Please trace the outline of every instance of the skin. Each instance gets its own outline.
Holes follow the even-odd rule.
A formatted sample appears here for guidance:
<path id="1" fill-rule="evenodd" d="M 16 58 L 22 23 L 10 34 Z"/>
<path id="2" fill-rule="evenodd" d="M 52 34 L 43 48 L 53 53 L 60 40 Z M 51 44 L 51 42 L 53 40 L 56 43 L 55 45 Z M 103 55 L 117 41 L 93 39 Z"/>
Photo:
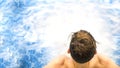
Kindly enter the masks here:
<path id="1" fill-rule="evenodd" d="M 65 55 L 60 56 L 57 58 L 53 60 L 44 67 L 45 68 L 120 68 L 119 66 L 115 64 L 112 60 L 102 55 L 96 53 L 92 59 L 90 61 L 83 64 L 78 63 L 73 60 L 72 58 Z M 70 53 L 70 51 L 68 48 L 68 53 Z"/>

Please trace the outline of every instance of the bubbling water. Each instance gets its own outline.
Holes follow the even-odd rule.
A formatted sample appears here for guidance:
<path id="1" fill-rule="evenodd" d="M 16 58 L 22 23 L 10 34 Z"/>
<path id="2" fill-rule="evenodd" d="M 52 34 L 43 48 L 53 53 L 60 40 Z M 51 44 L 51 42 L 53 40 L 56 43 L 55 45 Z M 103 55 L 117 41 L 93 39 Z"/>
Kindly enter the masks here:
<path id="1" fill-rule="evenodd" d="M 81 29 L 89 31 L 93 36 L 97 42 L 97 51 L 109 57 L 115 61 L 116 63 L 120 65 L 119 46 L 120 45 L 119 40 L 120 35 L 119 34 L 120 30 L 119 25 L 119 18 L 120 12 L 119 1 L 109 0 L 100 0 L 102 1 L 94 0 L 83 0 L 85 1 L 72 0 L 66 1 L 68 0 L 62 1 L 64 0 L 57 0 L 47 1 L 49 0 L 42 1 L 36 0 L 32 1 L 26 0 L 27 1 L 22 0 L 12 1 L 14 0 L 4 1 L 1 0 L 0 3 L 0 32 L 0 68 L 33 68 L 31 67 L 37 68 L 41 68 L 46 64 L 52 59 L 55 57 L 66 53 L 69 46 L 70 41 L 72 33 L 81 30 Z"/>

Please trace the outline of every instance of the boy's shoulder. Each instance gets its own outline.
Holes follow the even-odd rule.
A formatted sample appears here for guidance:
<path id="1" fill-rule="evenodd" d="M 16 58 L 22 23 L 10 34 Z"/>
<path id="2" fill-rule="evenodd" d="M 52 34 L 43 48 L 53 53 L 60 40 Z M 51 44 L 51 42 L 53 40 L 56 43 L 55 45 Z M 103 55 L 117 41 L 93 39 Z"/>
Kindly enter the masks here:
<path id="1" fill-rule="evenodd" d="M 111 68 L 119 68 L 119 66 L 110 58 L 104 55 L 100 54 L 98 54 L 99 61 L 101 64 L 102 65 L 103 65 L 108 68 L 108 67 Z"/>
<path id="2" fill-rule="evenodd" d="M 61 55 L 55 58 L 52 58 L 54 59 L 50 61 L 44 68 L 60 68 L 64 66 L 67 66 L 67 62 L 68 64 L 69 62 L 68 63 L 69 59 L 66 55 Z"/>

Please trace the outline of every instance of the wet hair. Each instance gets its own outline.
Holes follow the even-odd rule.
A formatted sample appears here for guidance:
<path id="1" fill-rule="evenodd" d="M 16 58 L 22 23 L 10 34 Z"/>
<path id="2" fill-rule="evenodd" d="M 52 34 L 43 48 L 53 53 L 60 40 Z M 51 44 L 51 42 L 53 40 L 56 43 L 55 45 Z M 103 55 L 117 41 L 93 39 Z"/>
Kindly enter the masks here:
<path id="1" fill-rule="evenodd" d="M 72 57 L 76 62 L 81 63 L 85 63 L 92 59 L 92 58 L 96 52 L 96 42 L 92 35 L 88 32 L 84 30 L 80 30 L 80 31 L 74 33 L 72 36 L 70 44 L 70 52 Z"/>

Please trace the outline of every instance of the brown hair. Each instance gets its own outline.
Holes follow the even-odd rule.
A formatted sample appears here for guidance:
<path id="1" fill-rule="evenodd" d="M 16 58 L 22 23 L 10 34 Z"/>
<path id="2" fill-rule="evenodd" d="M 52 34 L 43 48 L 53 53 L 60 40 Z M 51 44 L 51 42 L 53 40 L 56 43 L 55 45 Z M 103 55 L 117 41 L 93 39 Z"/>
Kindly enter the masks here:
<path id="1" fill-rule="evenodd" d="M 96 51 L 96 42 L 93 37 L 90 33 L 84 30 L 80 30 L 80 31 L 74 33 L 72 36 L 70 44 L 70 52 L 72 57 L 76 62 L 80 63 L 84 63 L 90 60 L 91 60 L 94 55 Z"/>

